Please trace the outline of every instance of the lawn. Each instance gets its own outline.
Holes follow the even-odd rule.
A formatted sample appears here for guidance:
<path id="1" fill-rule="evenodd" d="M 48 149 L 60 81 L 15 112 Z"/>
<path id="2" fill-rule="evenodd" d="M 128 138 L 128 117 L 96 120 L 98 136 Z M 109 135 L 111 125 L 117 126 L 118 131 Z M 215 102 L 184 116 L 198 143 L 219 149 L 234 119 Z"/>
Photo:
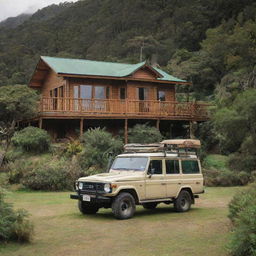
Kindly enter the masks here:
<path id="1" fill-rule="evenodd" d="M 26 208 L 30 213 L 35 226 L 35 238 L 31 244 L 22 244 L 12 243 L 0 246 L 0 255 L 3 256 L 47 256 L 65 255 L 106 256 L 114 255 L 149 256 L 153 255 L 162 256 L 177 256 L 192 255 L 222 256 L 227 255 L 226 246 L 228 240 L 230 224 L 227 218 L 228 211 L 227 205 L 234 193 L 241 188 L 231 187 L 233 188 L 206 188 L 206 193 L 199 198 L 188 213 L 175 213 L 170 205 L 161 204 L 156 210 L 145 210 L 141 207 L 137 207 L 137 211 L 134 218 L 124 221 L 120 221 L 113 218 L 110 209 L 101 209 L 98 214 L 91 216 L 83 216 L 78 211 L 75 200 L 70 200 L 68 192 L 33 192 L 15 191 L 7 195 L 8 201 L 14 203 L 15 208 Z"/>

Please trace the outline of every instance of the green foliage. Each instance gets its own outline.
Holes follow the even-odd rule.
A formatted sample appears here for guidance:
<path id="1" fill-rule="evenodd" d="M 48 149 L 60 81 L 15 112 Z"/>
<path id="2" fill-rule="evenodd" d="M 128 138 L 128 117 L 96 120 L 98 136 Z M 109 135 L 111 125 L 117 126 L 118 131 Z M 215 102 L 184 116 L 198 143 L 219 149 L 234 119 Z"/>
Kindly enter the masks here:
<path id="1" fill-rule="evenodd" d="M 26 83 L 31 75 L 38 58 L 38 54 L 46 55 L 69 56 L 101 60 L 115 60 L 138 62 L 141 43 L 144 39 L 145 44 L 143 49 L 144 57 L 149 59 L 157 54 L 159 64 L 164 66 L 171 57 L 176 49 L 185 49 L 191 52 L 200 50 L 200 43 L 205 37 L 206 30 L 220 25 L 222 20 L 227 20 L 237 16 L 239 12 L 244 11 L 243 20 L 255 18 L 253 9 L 250 5 L 255 1 L 251 0 L 242 1 L 238 0 L 219 0 L 217 4 L 212 0 L 199 1 L 195 0 L 177 1 L 173 2 L 164 0 L 147 1 L 143 0 L 129 0 L 125 1 L 115 0 L 110 1 L 106 0 L 99 1 L 89 0 L 85 1 L 78 1 L 73 4 L 65 3 L 58 6 L 54 5 L 40 10 L 20 25 L 11 29 L 8 25 L 0 27 L 0 40 L 1 44 L 0 51 L 0 84 L 19 82 Z M 200 82 L 200 88 L 206 90 L 202 85 L 207 84 L 210 88 L 215 80 L 214 76 L 221 77 L 218 73 L 222 65 L 218 67 L 219 62 L 217 57 L 212 61 L 203 57 L 197 62 L 202 69 L 193 81 Z M 217 39 L 213 43 L 222 46 L 217 35 L 222 39 L 224 33 L 217 32 L 207 36 Z M 249 37 L 246 29 L 243 34 L 239 33 L 243 46 L 247 46 L 245 43 Z M 233 65 L 235 54 L 234 55 L 228 65 Z M 239 41 L 235 40 L 232 46 L 239 45 Z M 11 23 L 19 24 L 19 18 Z M 204 58 L 206 66 L 200 65 Z M 211 81 L 210 85 L 202 82 Z M 218 51 L 216 46 L 213 52 Z M 234 49 L 242 49 L 241 46 Z M 209 48 L 207 42 L 205 47 Z M 226 47 L 228 53 L 231 51 Z M 232 5 L 232 11 L 229 10 Z"/>
<path id="2" fill-rule="evenodd" d="M 98 168 L 98 172 L 105 171 L 108 165 L 109 159 L 109 153 L 113 156 L 117 155 L 122 151 L 123 145 L 122 141 L 119 139 L 114 137 L 108 132 L 104 129 L 97 128 L 95 129 L 91 129 L 84 133 L 81 139 L 83 146 L 83 150 L 79 157 L 80 164 L 83 168 L 88 169 L 96 167 Z"/>
<path id="3" fill-rule="evenodd" d="M 37 112 L 37 102 L 39 98 L 35 90 L 31 89 L 24 85 L 16 85 L 14 86 L 4 86 L 0 87 L 0 120 L 4 123 L 21 120 L 32 118 Z"/>
<path id="4" fill-rule="evenodd" d="M 155 143 L 160 142 L 163 138 L 163 137 L 158 129 L 154 127 L 152 127 L 147 124 L 137 124 L 132 128 L 131 128 L 128 130 L 129 140 L 130 143 Z"/>
<path id="5" fill-rule="evenodd" d="M 234 229 L 232 233 L 231 241 L 230 246 L 231 254 L 234 256 L 243 256 L 245 255 L 250 256 L 254 256 L 256 253 L 256 188 L 255 184 L 248 189 L 241 192 L 234 196 L 232 200 L 229 205 L 229 217 L 234 225 Z"/>
<path id="6" fill-rule="evenodd" d="M 21 181 L 24 186 L 30 189 L 37 190 L 57 191 L 66 190 L 72 190 L 74 181 L 82 175 L 82 171 L 79 165 L 75 159 L 68 161 L 63 158 L 59 159 L 54 158 L 50 161 L 46 162 L 42 161 L 42 162 L 39 161 L 33 169 L 26 172 L 23 177 Z"/>
<path id="7" fill-rule="evenodd" d="M 68 143 L 65 149 L 64 150 L 66 156 L 70 157 L 78 154 L 82 152 L 83 148 L 79 140 L 75 140 L 73 141 Z"/>
<path id="8" fill-rule="evenodd" d="M 48 151 L 50 147 L 50 137 L 48 133 L 44 130 L 36 127 L 27 127 L 22 130 L 15 133 L 12 139 L 12 143 L 17 147 L 18 147 L 22 148 L 25 152 L 29 152 L 40 153 Z"/>
<path id="9" fill-rule="evenodd" d="M 33 233 L 33 224 L 29 221 L 28 216 L 29 216 L 27 212 L 23 209 L 18 210 L 14 212 L 12 205 L 4 201 L 4 194 L 1 190 L 0 193 L 0 241 L 9 241 L 28 242 L 32 239 Z"/>
<path id="10" fill-rule="evenodd" d="M 249 183 L 251 179 L 250 174 L 246 172 L 242 171 L 234 171 L 231 169 L 229 169 L 229 157 L 222 155 L 209 155 L 204 159 L 203 164 L 203 169 L 205 181 L 206 186 L 230 186 L 245 185 Z"/>
<path id="11" fill-rule="evenodd" d="M 213 122 L 214 126 L 215 132 L 218 138 L 221 151 L 226 154 L 233 153 L 230 157 L 229 164 L 230 168 L 234 169 L 238 171 L 244 171 L 251 172 L 256 170 L 256 151 L 255 147 L 256 143 L 256 129 L 255 131 L 256 123 L 256 89 L 249 89 L 244 92 L 238 95 L 231 104 L 227 107 L 220 107 L 215 114 Z"/>

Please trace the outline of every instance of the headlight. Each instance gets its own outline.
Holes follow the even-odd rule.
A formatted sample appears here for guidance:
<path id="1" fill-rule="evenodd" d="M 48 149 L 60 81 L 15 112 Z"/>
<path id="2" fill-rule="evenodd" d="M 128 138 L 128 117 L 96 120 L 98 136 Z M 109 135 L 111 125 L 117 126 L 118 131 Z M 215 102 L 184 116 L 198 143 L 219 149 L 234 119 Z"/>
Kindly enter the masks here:
<path id="1" fill-rule="evenodd" d="M 111 185 L 108 183 L 104 185 L 104 190 L 106 193 L 110 193 L 111 191 Z"/>
<path id="2" fill-rule="evenodd" d="M 78 187 L 81 191 L 83 188 L 83 183 L 81 182 L 78 183 Z"/>

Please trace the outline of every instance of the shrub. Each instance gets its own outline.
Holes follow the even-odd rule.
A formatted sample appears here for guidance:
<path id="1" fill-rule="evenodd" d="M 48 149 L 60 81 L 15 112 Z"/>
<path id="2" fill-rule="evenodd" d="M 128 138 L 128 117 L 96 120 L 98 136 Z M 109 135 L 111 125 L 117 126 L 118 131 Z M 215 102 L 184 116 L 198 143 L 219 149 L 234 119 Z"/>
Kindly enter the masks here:
<path id="1" fill-rule="evenodd" d="M 129 137 L 129 142 L 132 143 L 155 143 L 160 142 L 163 138 L 163 137 L 158 129 L 154 127 L 152 127 L 147 124 L 136 124 L 132 129 L 131 127 L 128 131 Z"/>
<path id="2" fill-rule="evenodd" d="M 233 221 L 234 227 L 232 234 L 230 246 L 231 254 L 234 256 L 256 256 L 256 186 L 255 184 L 245 191 L 241 192 L 234 196 L 234 197 L 229 205 L 229 218 Z"/>
<path id="3" fill-rule="evenodd" d="M 13 209 L 11 204 L 5 202 L 4 199 L 4 195 L 2 191 L 0 191 L 0 241 L 10 241 L 10 240 L 22 242 L 28 242 L 32 239 L 33 233 L 33 226 L 31 222 L 29 221 L 28 216 L 28 212 L 23 209 L 15 211 Z"/>
<path id="4" fill-rule="evenodd" d="M 83 150 L 79 157 L 79 161 L 82 167 L 86 169 L 94 168 L 98 169 L 98 172 L 104 171 L 107 168 L 109 160 L 109 155 L 110 153 L 114 156 L 118 154 L 122 151 L 123 145 L 122 141 L 119 139 L 114 137 L 108 132 L 104 129 L 96 128 L 97 129 L 92 129 L 84 133 L 81 139 L 83 146 Z"/>
<path id="5" fill-rule="evenodd" d="M 23 151 L 27 152 L 31 152 L 40 153 L 48 151 L 50 147 L 50 137 L 46 131 L 39 128 L 33 127 L 27 127 L 22 130 L 15 133 L 12 139 L 13 144 L 18 147 L 22 148 Z"/>
<path id="6" fill-rule="evenodd" d="M 66 156 L 71 157 L 74 155 L 76 155 L 82 152 L 83 148 L 80 142 L 81 141 L 76 140 L 71 142 L 70 142 L 67 144 L 65 149 L 64 150 Z"/>
<path id="7" fill-rule="evenodd" d="M 21 180 L 24 176 L 27 173 L 33 169 L 37 163 L 33 163 L 33 162 L 27 159 L 18 159 L 13 162 L 9 162 L 7 166 L 7 168 L 9 175 L 9 182 L 12 184 L 17 184 L 21 182 Z"/>
<path id="8" fill-rule="evenodd" d="M 76 179 L 82 175 L 81 169 L 76 160 L 68 161 L 62 158 L 61 160 L 55 159 L 49 162 L 41 162 L 34 168 L 25 174 L 21 181 L 24 186 L 30 189 L 37 190 L 57 191 L 64 190 L 69 190 L 73 188 L 73 184 Z"/>

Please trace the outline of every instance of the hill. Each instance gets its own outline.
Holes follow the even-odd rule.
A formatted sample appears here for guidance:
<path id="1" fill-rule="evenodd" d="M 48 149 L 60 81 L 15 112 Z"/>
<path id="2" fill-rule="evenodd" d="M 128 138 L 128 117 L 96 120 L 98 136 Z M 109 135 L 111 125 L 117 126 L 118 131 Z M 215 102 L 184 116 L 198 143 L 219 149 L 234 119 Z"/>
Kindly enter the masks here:
<path id="1" fill-rule="evenodd" d="M 37 12 L 20 25 L 11 29 L 7 26 L 1 26 L 0 31 L 0 84 L 26 83 L 32 72 L 39 55 L 48 55 L 66 57 L 74 57 L 99 60 L 108 60 L 126 62 L 137 62 L 139 58 L 140 47 L 144 44 L 143 58 L 149 60 L 154 59 L 164 68 L 179 49 L 184 49 L 190 52 L 200 51 L 201 43 L 206 37 L 206 31 L 210 28 L 215 28 L 223 22 L 234 19 L 249 6 L 253 4 L 253 0 L 242 1 L 238 0 L 206 0 L 202 1 L 192 0 L 175 0 L 171 1 L 163 0 L 121 0 L 83 0 L 73 4 L 67 3 L 47 7 Z M 176 71 L 172 65 L 172 73 Z"/>

